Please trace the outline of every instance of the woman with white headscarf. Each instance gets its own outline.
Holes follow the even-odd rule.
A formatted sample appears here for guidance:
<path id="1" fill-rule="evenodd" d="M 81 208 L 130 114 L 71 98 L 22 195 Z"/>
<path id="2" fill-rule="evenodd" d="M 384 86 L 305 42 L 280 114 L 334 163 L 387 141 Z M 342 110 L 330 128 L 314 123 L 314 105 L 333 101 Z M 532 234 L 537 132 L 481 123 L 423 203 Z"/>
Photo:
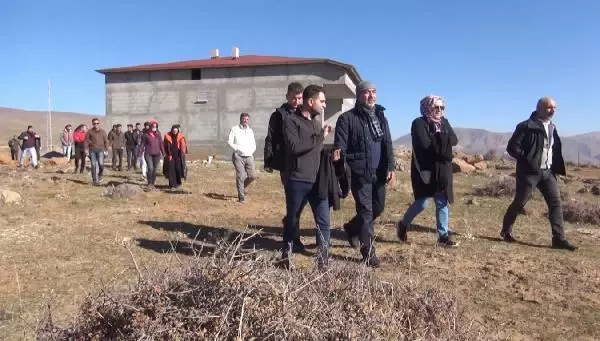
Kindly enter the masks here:
<path id="1" fill-rule="evenodd" d="M 404 215 L 403 219 L 396 224 L 398 238 L 403 242 L 407 242 L 407 230 L 414 218 L 427 207 L 429 198 L 433 198 L 436 206 L 436 217 L 438 237 L 438 246 L 458 246 L 449 236 L 449 206 L 453 201 L 452 147 L 457 145 L 458 139 L 447 119 L 444 117 L 445 111 L 445 102 L 440 96 L 429 95 L 422 99 L 420 103 L 421 116 L 415 119 L 412 123 L 411 131 L 413 151 L 411 170 L 412 187 L 415 200 Z"/>

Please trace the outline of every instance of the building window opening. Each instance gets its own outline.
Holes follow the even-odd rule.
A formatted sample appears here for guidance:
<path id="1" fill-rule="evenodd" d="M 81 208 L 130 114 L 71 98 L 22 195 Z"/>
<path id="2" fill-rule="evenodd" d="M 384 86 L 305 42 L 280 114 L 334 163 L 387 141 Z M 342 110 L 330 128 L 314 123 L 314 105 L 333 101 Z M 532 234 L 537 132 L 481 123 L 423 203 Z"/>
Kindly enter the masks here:
<path id="1" fill-rule="evenodd" d="M 201 80 L 201 69 L 191 69 L 191 80 Z"/>

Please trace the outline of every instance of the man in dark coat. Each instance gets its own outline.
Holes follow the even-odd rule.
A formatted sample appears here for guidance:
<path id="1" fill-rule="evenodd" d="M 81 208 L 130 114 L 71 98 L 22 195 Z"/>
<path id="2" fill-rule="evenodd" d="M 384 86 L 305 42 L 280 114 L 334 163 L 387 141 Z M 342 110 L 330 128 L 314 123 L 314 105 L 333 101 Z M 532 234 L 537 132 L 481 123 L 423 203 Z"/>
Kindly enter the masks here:
<path id="1" fill-rule="evenodd" d="M 442 97 L 430 95 L 422 99 L 420 105 L 421 116 L 414 120 L 411 127 L 412 145 L 413 149 L 411 171 L 411 181 L 415 200 L 403 217 L 396 225 L 398 238 L 403 242 L 407 242 L 407 230 L 414 218 L 428 206 L 428 199 L 433 197 L 436 207 L 436 219 L 438 235 L 438 246 L 458 246 L 450 237 L 449 230 L 449 204 L 453 203 L 453 196 L 452 147 L 457 145 L 458 139 L 449 122 L 444 116 L 445 106 Z"/>
<path id="2" fill-rule="evenodd" d="M 529 119 L 518 124 L 507 146 L 508 153 L 517 160 L 516 179 L 516 194 L 503 219 L 503 226 L 500 234 L 504 241 L 511 243 L 517 242 L 512 233 L 512 229 L 517 216 L 531 197 L 534 187 L 538 188 L 543 195 L 549 210 L 549 217 L 552 233 L 552 247 L 558 249 L 574 250 L 578 249 L 567 240 L 564 231 L 562 204 L 556 179 L 556 175 L 566 175 L 566 170 L 562 152 L 562 144 L 555 125 L 552 121 L 556 108 L 556 102 L 547 96 L 539 99 L 535 110 L 531 115 Z"/>
<path id="3" fill-rule="evenodd" d="M 270 173 L 274 170 L 278 170 L 280 175 L 281 182 L 285 187 L 285 171 L 286 149 L 283 132 L 285 119 L 301 108 L 304 87 L 299 83 L 293 82 L 288 85 L 286 96 L 287 102 L 273 112 L 270 117 L 264 150 L 264 170 Z M 301 241 L 298 233 L 293 242 L 293 253 L 301 253 L 305 251 L 305 247 Z M 300 213 L 298 214 L 295 220 L 299 225 L 300 219 Z M 307 202 L 302 203 L 300 212 L 305 208 Z M 286 216 L 281 220 L 285 224 Z M 295 229 L 299 232 L 299 226 Z"/>
<path id="4" fill-rule="evenodd" d="M 351 189 L 356 205 L 356 215 L 344 227 L 351 245 L 356 246 L 360 235 L 360 251 L 366 264 L 373 267 L 378 267 L 380 263 L 375 251 L 374 238 L 374 220 L 383 212 L 385 205 L 386 184 L 395 182 L 395 163 L 389 125 L 384 113 L 385 108 L 376 104 L 376 88 L 371 82 L 363 81 L 356 86 L 356 104 L 354 108 L 340 115 L 337 121 L 335 131 L 335 146 L 339 151 L 341 157 L 345 159 L 351 171 Z"/>

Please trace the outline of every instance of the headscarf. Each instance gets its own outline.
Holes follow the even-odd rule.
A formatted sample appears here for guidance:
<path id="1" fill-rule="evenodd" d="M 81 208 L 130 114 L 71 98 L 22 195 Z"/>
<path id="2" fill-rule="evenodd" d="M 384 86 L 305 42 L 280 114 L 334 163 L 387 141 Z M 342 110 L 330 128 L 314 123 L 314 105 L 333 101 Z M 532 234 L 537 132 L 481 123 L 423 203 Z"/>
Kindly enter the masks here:
<path id="1" fill-rule="evenodd" d="M 426 118 L 429 122 L 434 124 L 436 126 L 436 130 L 440 128 L 444 114 L 443 111 L 438 114 L 432 110 L 434 104 L 437 100 L 444 102 L 443 98 L 440 96 L 433 95 L 429 95 L 425 97 L 420 101 L 420 112 L 422 116 Z"/>

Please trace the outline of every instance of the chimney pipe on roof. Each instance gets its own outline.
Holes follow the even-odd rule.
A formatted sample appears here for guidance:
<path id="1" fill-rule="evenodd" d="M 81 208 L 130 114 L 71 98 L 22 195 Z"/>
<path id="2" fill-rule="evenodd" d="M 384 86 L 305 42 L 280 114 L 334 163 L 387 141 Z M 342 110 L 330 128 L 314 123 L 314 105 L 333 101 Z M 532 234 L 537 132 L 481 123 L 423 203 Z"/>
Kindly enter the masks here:
<path id="1" fill-rule="evenodd" d="M 211 51 L 211 59 L 214 59 L 219 57 L 219 51 L 218 49 L 214 49 L 212 50 Z"/>
<path id="2" fill-rule="evenodd" d="M 240 52 L 238 47 L 233 47 L 232 50 L 232 57 L 236 59 L 238 59 L 240 56 L 239 52 Z"/>

